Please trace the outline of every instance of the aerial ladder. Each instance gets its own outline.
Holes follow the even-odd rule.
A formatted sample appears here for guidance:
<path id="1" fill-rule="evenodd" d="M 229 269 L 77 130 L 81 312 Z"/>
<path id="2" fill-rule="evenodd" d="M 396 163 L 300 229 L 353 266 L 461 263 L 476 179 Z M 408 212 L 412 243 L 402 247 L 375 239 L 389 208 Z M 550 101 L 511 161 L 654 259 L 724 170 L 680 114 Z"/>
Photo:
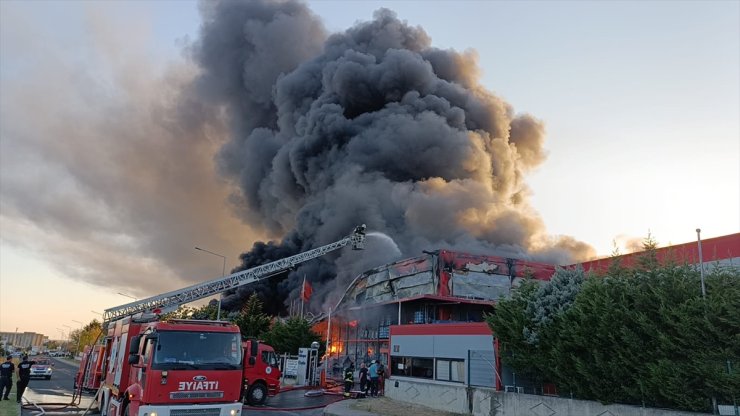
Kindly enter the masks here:
<path id="1" fill-rule="evenodd" d="M 163 314 L 174 310 L 179 306 L 265 279 L 312 259 L 317 258 L 351 244 L 352 250 L 360 250 L 364 248 L 366 226 L 364 224 L 356 227 L 350 235 L 335 242 L 282 259 L 184 288 L 104 310 L 103 324 L 137 314 L 152 313 Z"/>

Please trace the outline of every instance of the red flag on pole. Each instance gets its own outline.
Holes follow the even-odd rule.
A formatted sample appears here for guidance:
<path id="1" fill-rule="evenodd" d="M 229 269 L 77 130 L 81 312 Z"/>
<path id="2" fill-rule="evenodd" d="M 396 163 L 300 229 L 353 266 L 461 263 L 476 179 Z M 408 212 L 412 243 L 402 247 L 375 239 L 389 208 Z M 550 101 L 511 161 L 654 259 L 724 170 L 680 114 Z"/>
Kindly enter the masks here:
<path id="1" fill-rule="evenodd" d="M 302 290 L 301 297 L 304 301 L 308 301 L 313 292 L 311 284 L 307 281 L 304 278 Z"/>

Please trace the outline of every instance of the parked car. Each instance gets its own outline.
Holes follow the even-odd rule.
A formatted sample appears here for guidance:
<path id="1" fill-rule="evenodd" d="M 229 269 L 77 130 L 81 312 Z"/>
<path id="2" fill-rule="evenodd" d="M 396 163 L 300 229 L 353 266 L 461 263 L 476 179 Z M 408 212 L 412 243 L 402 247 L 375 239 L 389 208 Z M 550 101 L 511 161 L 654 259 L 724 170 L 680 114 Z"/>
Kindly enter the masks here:
<path id="1" fill-rule="evenodd" d="M 30 370 L 30 378 L 44 378 L 50 380 L 52 376 L 54 363 L 48 359 L 40 359 L 35 361 Z"/>

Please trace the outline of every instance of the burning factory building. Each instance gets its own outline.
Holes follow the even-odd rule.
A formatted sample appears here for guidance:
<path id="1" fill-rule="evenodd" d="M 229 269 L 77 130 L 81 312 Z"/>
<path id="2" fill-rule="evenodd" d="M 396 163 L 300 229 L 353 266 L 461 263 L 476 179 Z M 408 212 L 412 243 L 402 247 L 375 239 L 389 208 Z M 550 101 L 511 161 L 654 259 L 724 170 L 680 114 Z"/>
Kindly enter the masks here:
<path id="1" fill-rule="evenodd" d="M 356 363 L 378 360 L 387 368 L 387 375 L 447 382 L 535 393 L 556 393 L 554 386 L 536 384 L 517 376 L 500 361 L 497 341 L 484 319 L 485 313 L 493 313 L 496 301 L 509 296 L 525 278 L 548 282 L 555 272 L 555 265 L 492 255 L 478 255 L 446 250 L 426 251 L 423 255 L 393 262 L 361 273 L 350 284 L 331 315 L 314 326 L 315 332 L 329 336 L 328 355 L 332 376 L 339 376 L 349 362 Z M 700 256 L 696 242 L 663 247 L 656 250 L 656 258 L 662 262 L 697 264 L 701 257 L 705 268 L 717 265 L 740 267 L 740 233 L 703 240 L 704 255 Z M 561 267 L 582 267 L 585 271 L 604 272 L 614 257 L 567 265 Z M 633 265 L 640 252 L 622 255 L 620 261 L 627 267 Z"/>
<path id="2" fill-rule="evenodd" d="M 548 281 L 555 271 L 554 265 L 511 258 L 487 255 L 476 255 L 446 250 L 439 250 L 372 269 L 357 276 L 341 298 L 331 319 L 331 331 L 327 320 L 315 326 L 316 332 L 323 333 L 330 331 L 329 356 L 334 375 L 349 362 L 357 363 L 378 360 L 388 368 L 390 375 L 397 375 L 460 382 L 466 382 L 466 371 L 471 371 L 470 376 L 484 385 L 501 389 L 505 380 L 501 378 L 502 371 L 490 330 L 484 321 L 484 314 L 492 312 L 496 301 L 506 297 L 526 278 Z M 469 360 L 477 360 L 487 365 L 467 367 Z"/>

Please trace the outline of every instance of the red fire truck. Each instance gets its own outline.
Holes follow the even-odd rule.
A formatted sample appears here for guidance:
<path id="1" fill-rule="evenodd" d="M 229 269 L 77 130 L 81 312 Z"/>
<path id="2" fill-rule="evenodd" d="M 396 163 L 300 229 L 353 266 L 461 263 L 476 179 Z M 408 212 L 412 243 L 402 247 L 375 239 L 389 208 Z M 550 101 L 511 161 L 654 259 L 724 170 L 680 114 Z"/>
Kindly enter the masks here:
<path id="1" fill-rule="evenodd" d="M 250 405 L 261 405 L 265 403 L 267 396 L 272 397 L 280 392 L 280 385 L 281 373 L 278 365 L 277 356 L 274 351 L 273 347 L 260 342 L 255 339 L 249 339 L 243 342 L 244 360 L 243 380 L 244 384 L 243 393 L 243 401 Z"/>
<path id="2" fill-rule="evenodd" d="M 234 416 L 241 413 L 240 392 L 242 373 L 242 354 L 240 333 L 237 326 L 228 322 L 176 320 L 158 321 L 156 316 L 142 317 L 120 319 L 109 327 L 106 339 L 107 363 L 103 385 L 98 394 L 99 407 L 103 414 L 112 416 L 186 414 L 225 416 Z"/>
<path id="3" fill-rule="evenodd" d="M 242 412 L 242 400 L 252 404 L 264 403 L 266 396 L 278 393 L 280 375 L 274 350 L 269 346 L 253 340 L 242 341 L 238 327 L 230 322 L 191 320 L 159 320 L 161 314 L 171 311 L 182 305 L 267 278 L 309 260 L 351 244 L 353 249 L 362 249 L 365 236 L 365 225 L 355 228 L 351 235 L 333 243 L 283 259 L 202 283 L 105 310 L 103 327 L 107 333 L 102 343 L 87 350 L 94 353 L 97 347 L 101 358 L 92 359 L 90 353 L 81 365 L 76 384 L 78 388 L 100 385 L 95 396 L 102 416 L 175 416 L 180 415 L 217 416 L 236 416 Z M 97 361 L 101 363 L 100 371 L 91 370 Z"/>
<path id="4" fill-rule="evenodd" d="M 100 386 L 104 353 L 102 345 L 94 345 L 92 346 L 86 346 L 84 349 L 79 369 L 75 378 L 74 387 L 75 390 L 81 389 L 87 391 L 97 391 Z M 87 372 L 84 374 L 81 372 L 83 371 Z"/>

